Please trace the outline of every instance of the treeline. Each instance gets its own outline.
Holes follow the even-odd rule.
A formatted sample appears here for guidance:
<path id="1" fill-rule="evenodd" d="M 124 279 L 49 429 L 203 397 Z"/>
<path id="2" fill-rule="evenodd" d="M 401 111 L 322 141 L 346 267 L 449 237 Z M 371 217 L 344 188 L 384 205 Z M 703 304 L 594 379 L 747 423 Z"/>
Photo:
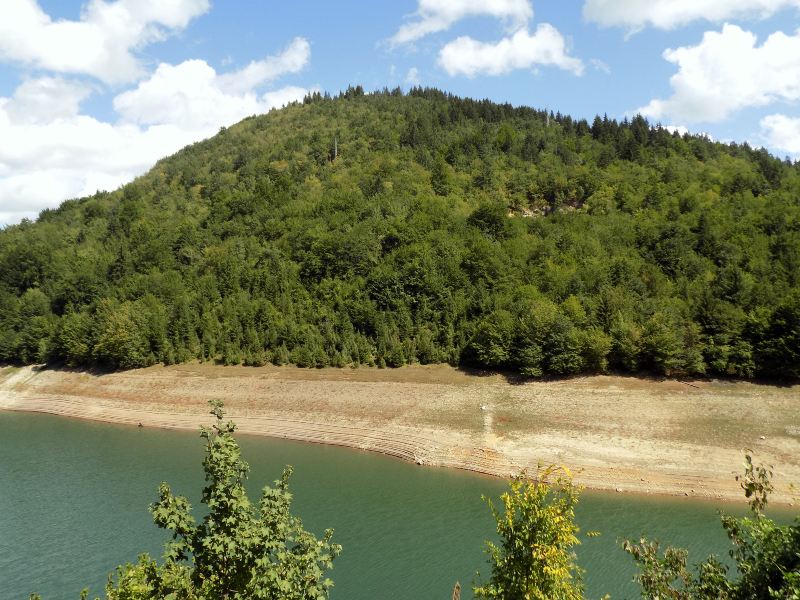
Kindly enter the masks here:
<path id="1" fill-rule="evenodd" d="M 512 369 L 531 376 L 608 371 L 800 379 L 800 166 L 744 145 L 715 143 L 703 137 L 674 134 L 639 117 L 621 122 L 598 116 L 592 123 L 545 111 L 455 97 L 434 89 L 388 90 L 368 95 L 359 86 L 334 97 L 316 94 L 286 108 L 250 118 L 159 162 L 148 174 L 114 192 L 66 202 L 36 220 L 0 230 L 0 361 L 128 368 L 198 359 L 251 365 L 292 363 L 307 367 L 447 362 L 496 369 Z"/>

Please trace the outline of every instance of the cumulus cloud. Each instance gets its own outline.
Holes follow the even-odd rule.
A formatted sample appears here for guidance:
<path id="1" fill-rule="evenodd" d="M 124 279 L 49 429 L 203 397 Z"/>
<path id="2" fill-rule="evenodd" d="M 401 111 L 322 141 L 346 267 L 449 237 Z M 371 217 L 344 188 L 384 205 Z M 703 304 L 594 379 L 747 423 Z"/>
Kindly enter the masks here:
<path id="1" fill-rule="evenodd" d="M 260 97 L 250 91 L 240 94 L 231 94 L 221 90 L 219 78 L 214 69 L 203 60 L 189 60 L 177 65 L 161 64 L 150 78 L 142 82 L 134 89 L 123 93 L 114 98 L 113 105 L 124 121 L 143 125 L 172 124 L 186 130 L 202 130 L 211 127 L 229 124 L 244 116 L 261 112 L 268 108 Z"/>
<path id="2" fill-rule="evenodd" d="M 517 69 L 534 68 L 538 66 L 555 66 L 580 75 L 585 67 L 580 60 L 568 55 L 564 38 L 556 28 L 548 24 L 541 24 L 532 35 L 527 27 L 533 16 L 533 9 L 530 0 L 418 0 L 418 9 L 412 22 L 404 24 L 389 41 L 392 46 L 412 42 L 427 35 L 449 29 L 455 23 L 465 18 L 475 16 L 487 16 L 502 20 L 506 24 L 508 35 L 500 40 L 492 42 L 482 42 L 467 36 L 462 36 L 445 44 L 439 52 L 438 63 L 448 74 L 472 77 L 479 75 L 501 75 Z M 407 77 L 407 82 L 415 82 L 418 74 L 414 68 L 414 77 Z"/>
<path id="3" fill-rule="evenodd" d="M 583 10 L 584 17 L 602 26 L 621 26 L 635 32 L 649 26 L 664 29 L 672 29 L 697 20 L 716 22 L 738 19 L 765 19 L 784 9 L 791 8 L 800 8 L 800 0 L 586 0 Z"/>
<path id="4" fill-rule="evenodd" d="M 108 83 L 122 83 L 132 81 L 142 75 L 143 71 L 139 58 L 133 53 L 147 44 L 164 39 L 170 34 L 187 26 L 192 19 L 206 12 L 210 8 L 209 0 L 118 0 L 114 2 L 91 0 L 83 9 L 80 20 L 53 20 L 41 8 L 36 0 L 1 0 L 0 5 L 0 60 L 14 62 L 31 67 L 59 73 L 90 75 Z"/>
<path id="5" fill-rule="evenodd" d="M 667 125 L 663 127 L 672 134 L 677 133 L 682 136 L 683 136 L 689 133 L 688 127 L 681 125 Z"/>
<path id="6" fill-rule="evenodd" d="M 294 102 L 301 102 L 306 95 L 313 92 L 320 92 L 319 86 L 315 86 L 308 88 L 297 86 L 284 86 L 282 88 L 264 93 L 261 97 L 261 108 L 263 113 L 275 108 L 283 107 Z"/>
<path id="7" fill-rule="evenodd" d="M 280 54 L 268 57 L 259 61 L 253 61 L 245 67 L 233 73 L 223 75 L 219 77 L 220 87 L 230 93 L 241 93 L 264 84 L 270 82 L 283 75 L 301 71 L 309 61 L 311 53 L 310 43 L 306 39 L 299 37 L 293 40 Z"/>
<path id="8" fill-rule="evenodd" d="M 49 122 L 78 115 L 79 104 L 92 93 L 92 89 L 85 84 L 66 80 L 62 78 L 44 77 L 24 81 L 16 90 L 12 98 L 6 99 L 3 105 L 6 113 L 12 122 L 24 123 Z"/>
<path id="9" fill-rule="evenodd" d="M 714 122 L 723 120 L 735 112 L 746 107 L 763 106 L 776 101 L 795 101 L 800 99 L 800 31 L 791 36 L 778 31 L 770 35 L 761 46 L 757 45 L 756 35 L 735 25 L 725 24 L 720 32 L 706 32 L 698 45 L 666 50 L 663 55 L 665 59 L 677 65 L 679 71 L 669 79 L 674 94 L 666 99 L 655 99 L 639 110 L 643 115 L 656 119 L 669 119 L 687 122 Z"/>
<path id="10" fill-rule="evenodd" d="M 772 114 L 761 119 L 760 123 L 762 130 L 762 134 L 765 139 L 768 146 L 775 149 L 800 157 L 800 118 L 795 118 L 780 114 Z"/>
<path id="11" fill-rule="evenodd" d="M 308 54 L 300 64 L 294 52 L 284 52 L 261 62 L 268 67 L 256 78 L 249 66 L 235 73 L 219 74 L 203 60 L 191 60 L 175 65 L 162 64 L 135 88 L 117 95 L 113 104 L 120 117 L 119 122 L 106 122 L 81 113 L 80 105 L 91 90 L 82 84 L 58 78 L 30 79 L 22 83 L 10 98 L 0 98 L 0 224 L 16 222 L 25 217 L 33 217 L 43 208 L 55 206 L 63 199 L 91 194 L 98 189 L 114 189 L 150 168 L 154 162 L 188 144 L 210 136 L 222 126 L 230 125 L 249 115 L 264 112 L 302 98 L 309 91 L 305 88 L 290 86 L 262 93 L 257 91 L 258 87 L 284 73 L 296 72 L 308 61 Z M 303 45 L 296 40 L 288 48 L 295 49 Z"/>
<path id="12" fill-rule="evenodd" d="M 482 74 L 491 75 L 501 75 L 517 69 L 530 69 L 539 66 L 553 66 L 581 75 L 584 68 L 582 61 L 569 55 L 566 48 L 565 40 L 558 30 L 549 24 L 540 24 L 532 35 L 523 29 L 497 42 L 488 43 L 477 41 L 467 36 L 460 37 L 444 46 L 439 53 L 439 64 L 451 75 L 464 75 L 471 77 Z"/>
<path id="13" fill-rule="evenodd" d="M 280 54 L 255 62 L 236 72 L 220 75 L 203 60 L 189 60 L 177 65 L 161 64 L 149 78 L 139 83 L 136 88 L 118 95 L 113 102 L 114 107 L 125 121 L 146 125 L 157 124 L 174 124 L 184 129 L 201 130 L 231 123 L 247 115 L 263 112 L 276 105 L 281 98 L 301 99 L 306 89 L 290 88 L 289 95 L 284 90 L 279 97 L 275 93 L 259 96 L 253 90 L 283 74 L 297 72 L 305 66 L 310 56 L 310 45 L 305 39 L 297 38 Z"/>
<path id="14" fill-rule="evenodd" d="M 402 26 L 389 41 L 394 45 L 413 42 L 427 35 L 449 29 L 453 24 L 467 17 L 480 16 L 488 16 L 501 19 L 508 23 L 515 29 L 522 27 L 533 17 L 533 10 L 529 0 L 418 0 L 418 9 L 414 15 L 415 20 Z"/>
<path id="15" fill-rule="evenodd" d="M 411 67 L 408 71 L 405 78 L 405 82 L 409 85 L 416 86 L 420 84 L 419 73 L 418 69 L 415 67 Z"/>

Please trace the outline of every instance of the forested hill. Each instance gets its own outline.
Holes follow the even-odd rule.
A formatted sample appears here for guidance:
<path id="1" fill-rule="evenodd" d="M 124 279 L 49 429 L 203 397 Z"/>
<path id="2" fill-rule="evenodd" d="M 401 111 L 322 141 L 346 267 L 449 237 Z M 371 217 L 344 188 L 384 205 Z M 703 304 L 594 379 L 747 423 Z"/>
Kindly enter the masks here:
<path id="1" fill-rule="evenodd" d="M 0 230 L 0 361 L 127 368 L 200 359 L 234 364 L 293 363 L 304 366 L 449 362 L 538 375 L 614 371 L 791 378 L 800 378 L 800 167 L 750 147 L 673 134 L 638 117 L 621 123 L 601 117 L 592 123 L 542 111 L 452 97 L 433 89 L 364 94 L 359 86 L 335 98 L 315 94 L 299 104 L 246 120 L 159 162 L 149 173 L 115 192 L 69 201 L 29 222 Z"/>

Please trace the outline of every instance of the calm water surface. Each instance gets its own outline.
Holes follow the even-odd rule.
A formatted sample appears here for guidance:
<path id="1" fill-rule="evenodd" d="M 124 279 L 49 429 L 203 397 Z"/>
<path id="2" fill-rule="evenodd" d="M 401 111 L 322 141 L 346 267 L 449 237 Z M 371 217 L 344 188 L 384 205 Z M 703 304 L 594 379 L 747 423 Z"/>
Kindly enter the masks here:
<path id="1" fill-rule="evenodd" d="M 146 506 L 155 499 L 158 483 L 168 481 L 176 493 L 187 494 L 196 506 L 202 484 L 202 443 L 197 434 L 91 423 L 50 416 L 0 413 L 0 597 L 25 600 L 32 591 L 40 592 L 45 600 L 76 599 L 83 586 L 100 595 L 109 570 L 145 551 L 159 557 L 167 533 L 154 527 Z M 241 436 L 244 455 L 251 465 L 251 496 L 278 477 L 284 464 L 293 464 L 294 512 L 302 517 L 307 528 L 318 534 L 327 527 L 335 528 L 335 539 L 345 547 L 331 575 L 336 584 L 333 600 L 416 600 L 449 598 L 455 580 L 468 588 L 477 570 L 487 572 L 482 542 L 493 535 L 493 521 L 480 495 L 499 496 L 504 482 L 457 471 L 419 467 L 382 456 L 345 449 Z M 634 571 L 630 559 L 618 548 L 617 539 L 646 533 L 663 541 L 688 547 L 696 562 L 712 551 L 724 555 L 728 547 L 713 504 L 678 499 L 648 498 L 586 492 L 581 499 L 577 519 L 583 530 L 599 530 L 602 536 L 584 540 L 578 551 L 580 564 L 586 569 L 587 596 L 593 599 L 610 592 L 613 598 L 637 598 L 637 588 L 630 583 Z"/>

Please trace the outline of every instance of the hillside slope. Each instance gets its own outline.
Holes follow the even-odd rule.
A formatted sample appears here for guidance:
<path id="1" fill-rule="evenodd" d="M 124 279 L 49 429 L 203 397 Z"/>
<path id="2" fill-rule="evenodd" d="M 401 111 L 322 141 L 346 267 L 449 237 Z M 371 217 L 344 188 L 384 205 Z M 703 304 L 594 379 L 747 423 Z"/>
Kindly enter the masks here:
<path id="1" fill-rule="evenodd" d="M 320 97 L 246 120 L 159 162 L 149 173 L 117 191 L 68 202 L 30 222 L 0 230 L 0 362 L 48 362 L 128 368 L 198 359 L 234 364 L 295 363 L 301 366 L 446 362 L 517 371 L 530 376 L 608 371 L 800 378 L 800 167 L 742 145 L 725 145 L 652 127 L 641 117 L 621 123 L 599 117 L 591 124 L 546 112 L 451 97 L 433 89 L 365 95 L 358 87 L 336 98 Z"/>

